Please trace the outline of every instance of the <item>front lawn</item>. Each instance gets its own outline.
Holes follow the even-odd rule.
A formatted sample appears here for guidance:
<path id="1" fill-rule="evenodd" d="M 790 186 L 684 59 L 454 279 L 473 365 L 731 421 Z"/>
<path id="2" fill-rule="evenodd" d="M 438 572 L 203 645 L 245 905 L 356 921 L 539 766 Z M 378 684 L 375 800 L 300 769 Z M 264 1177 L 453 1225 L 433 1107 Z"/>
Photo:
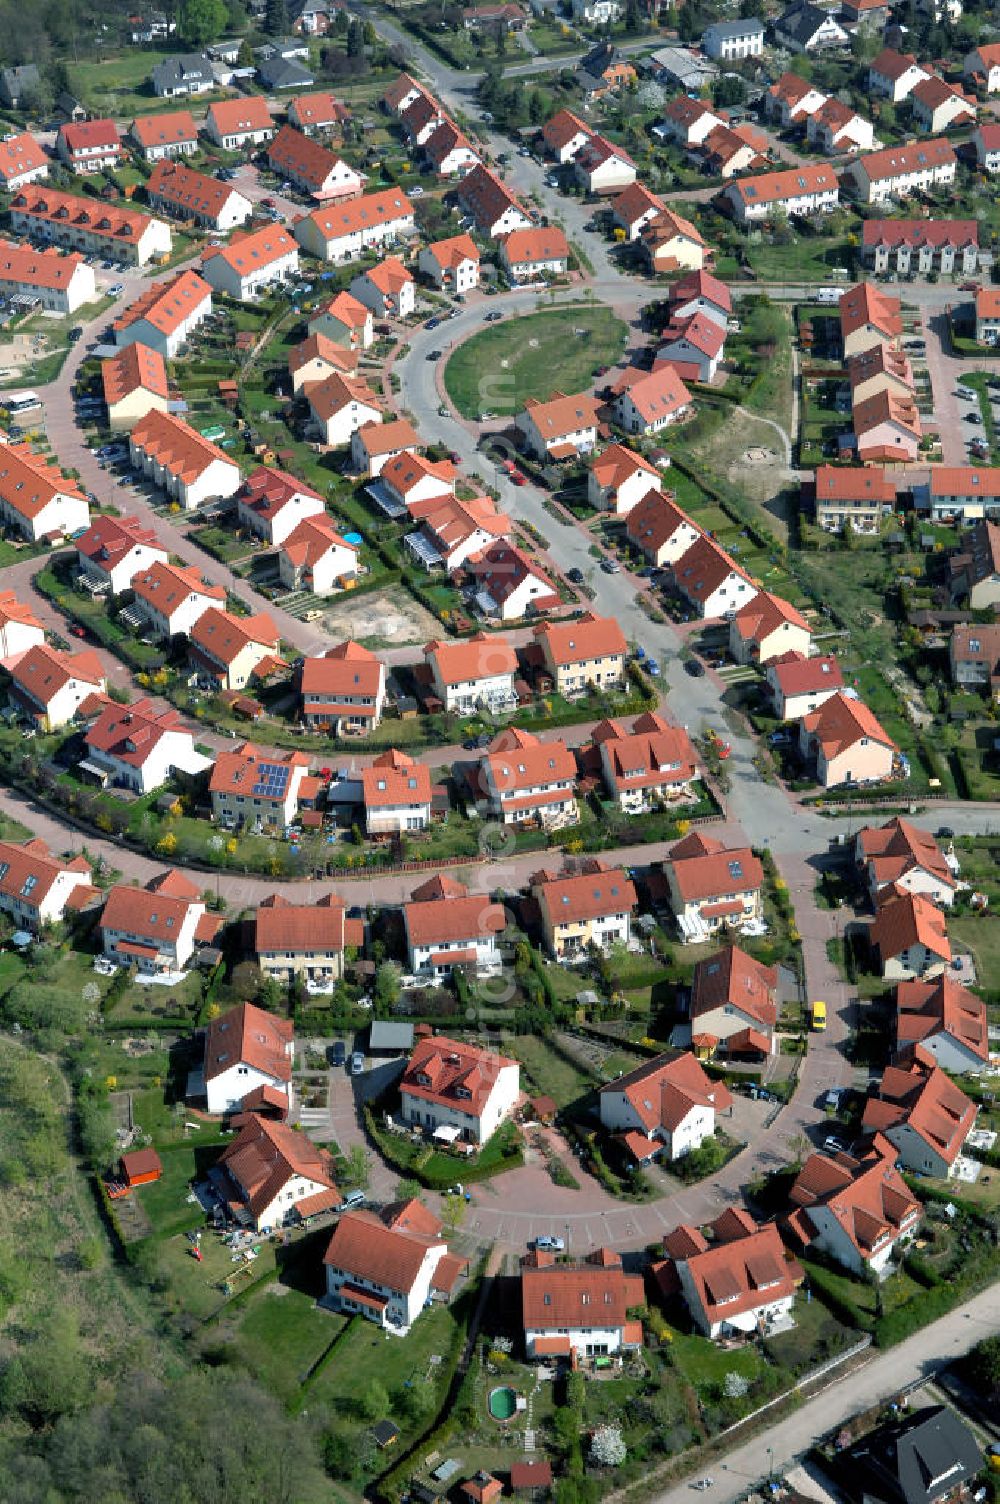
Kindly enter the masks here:
<path id="1" fill-rule="evenodd" d="M 526 1088 L 533 1094 L 550 1096 L 561 1109 L 576 1104 L 591 1094 L 594 1082 L 587 1072 L 559 1050 L 551 1040 L 538 1036 L 522 1035 L 505 1042 L 504 1049 L 518 1059 L 522 1065 Z"/>
<path id="2" fill-rule="evenodd" d="M 569 394 L 591 389 L 598 367 L 612 365 L 620 359 L 628 339 L 628 328 L 608 307 L 575 305 L 505 320 L 474 335 L 457 348 L 445 367 L 445 384 L 449 395 L 462 416 L 475 420 L 482 413 L 514 414 L 529 396 L 547 400 L 556 390 Z"/>

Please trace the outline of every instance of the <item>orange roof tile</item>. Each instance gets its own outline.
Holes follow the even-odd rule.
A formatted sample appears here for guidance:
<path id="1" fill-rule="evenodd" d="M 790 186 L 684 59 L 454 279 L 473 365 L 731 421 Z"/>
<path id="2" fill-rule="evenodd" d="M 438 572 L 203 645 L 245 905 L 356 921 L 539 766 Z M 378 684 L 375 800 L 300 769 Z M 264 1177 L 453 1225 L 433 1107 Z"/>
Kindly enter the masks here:
<path id="1" fill-rule="evenodd" d="M 755 1019 L 758 1024 L 769 1032 L 774 1028 L 777 1015 L 775 997 L 778 979 L 777 968 L 767 968 L 736 945 L 724 948 L 696 965 L 692 985 L 691 1021 L 728 1004 Z"/>
<path id="2" fill-rule="evenodd" d="M 268 614 L 262 613 L 251 616 L 236 616 L 229 612 L 215 607 L 211 607 L 199 617 L 192 629 L 190 641 L 216 662 L 229 666 L 247 645 L 253 643 L 267 647 L 276 653 L 279 642 L 279 631 Z"/>
<path id="3" fill-rule="evenodd" d="M 85 499 L 77 482 L 64 474 L 55 460 L 34 450 L 27 444 L 0 444 L 0 499 L 14 511 L 28 519 L 34 519 L 56 496 L 67 496 L 79 499 Z"/>
<path id="4" fill-rule="evenodd" d="M 235 272 L 241 277 L 281 260 L 288 255 L 298 252 L 298 244 L 292 235 L 279 225 L 268 225 L 248 233 L 236 232 L 227 245 L 210 247 L 201 253 L 203 263 L 218 256 Z"/>
<path id="5" fill-rule="evenodd" d="M 249 95 L 234 99 L 215 102 L 208 107 L 208 119 L 222 136 L 227 136 L 255 132 L 274 128 L 274 123 L 267 100 L 262 96 Z"/>
<path id="6" fill-rule="evenodd" d="M 204 1074 L 206 1082 L 215 1079 L 236 1064 L 246 1064 L 277 1081 L 291 1082 L 292 1063 L 288 1048 L 294 1038 L 292 1021 L 279 1017 L 245 1001 L 211 1021 L 208 1026 L 205 1043 Z"/>
<path id="7" fill-rule="evenodd" d="M 102 385 L 105 402 L 111 408 L 136 391 L 143 390 L 166 400 L 169 394 L 166 366 L 163 356 L 158 352 L 137 341 L 126 346 L 117 354 L 101 362 Z"/>
<path id="8" fill-rule="evenodd" d="M 416 762 L 404 753 L 393 749 L 376 758 L 370 767 L 362 770 L 361 779 L 365 809 L 424 806 L 431 802 L 431 780 L 429 766 Z"/>
<path id="9" fill-rule="evenodd" d="M 546 261 L 567 260 L 569 253 L 569 245 L 564 233 L 557 225 L 516 230 L 501 238 L 502 255 L 510 267 Z"/>
<path id="10" fill-rule="evenodd" d="M 584 871 L 577 874 L 554 875 L 544 871 L 536 874 L 531 881 L 533 895 L 548 913 L 553 926 L 575 924 L 622 912 L 633 913 L 637 903 L 636 889 L 627 874 L 621 868 L 608 868 L 598 860 L 584 863 Z"/>
<path id="11" fill-rule="evenodd" d="M 159 146 L 178 144 L 197 141 L 197 128 L 189 110 L 135 117 L 130 127 L 130 135 L 145 149 Z"/>
<path id="12" fill-rule="evenodd" d="M 44 184 L 36 183 L 20 188 L 9 206 L 13 211 L 27 214 L 33 218 L 63 226 L 78 227 L 92 235 L 125 241 L 130 245 L 137 245 L 151 222 L 150 216 L 117 204 L 110 205 L 98 200 L 61 192 Z"/>
<path id="13" fill-rule="evenodd" d="M 332 1159 L 328 1151 L 315 1145 L 303 1133 L 288 1126 L 250 1113 L 234 1141 L 224 1149 L 218 1161 L 242 1192 L 247 1206 L 256 1219 L 271 1207 L 290 1181 L 300 1178 L 319 1184 L 328 1192 L 336 1192 L 332 1171 Z"/>
<path id="14" fill-rule="evenodd" d="M 49 165 L 49 159 L 38 142 L 27 131 L 13 135 L 10 140 L 0 141 L 0 181 L 8 182 L 26 173 Z"/>
<path id="15" fill-rule="evenodd" d="M 145 455 L 155 458 L 168 474 L 189 483 L 205 472 L 211 464 L 220 461 L 229 466 L 236 466 L 232 458 L 178 417 L 170 413 L 153 409 L 138 420 L 131 432 L 132 444 Z"/>
<path id="16" fill-rule="evenodd" d="M 307 216 L 325 240 L 333 240 L 360 232 L 371 227 L 393 224 L 413 217 L 413 207 L 406 195 L 396 187 L 366 194 L 349 202 L 319 208 Z"/>
<path id="17" fill-rule="evenodd" d="M 437 678 L 446 685 L 477 682 L 478 680 L 516 673 L 518 665 L 517 653 L 503 636 L 481 632 L 464 641 L 449 642 L 434 640 L 426 644 L 423 650 L 425 658 L 434 666 Z"/>
<path id="18" fill-rule="evenodd" d="M 164 160 L 157 163 L 146 184 L 147 195 L 154 201 L 159 200 L 181 215 L 193 214 L 216 219 L 237 191 L 231 183 L 193 169 L 181 162 Z"/>
<path id="19" fill-rule="evenodd" d="M 920 894 L 911 893 L 892 884 L 876 895 L 876 916 L 870 931 L 870 941 L 878 950 L 883 963 L 915 945 L 922 945 L 935 957 L 949 963 L 952 955 L 945 916 L 931 900 Z"/>
<path id="20" fill-rule="evenodd" d="M 192 314 L 212 299 L 212 288 L 196 273 L 189 269 L 181 272 L 164 283 L 155 283 L 119 316 L 113 324 L 116 335 L 143 319 L 164 336 L 172 335 Z"/>

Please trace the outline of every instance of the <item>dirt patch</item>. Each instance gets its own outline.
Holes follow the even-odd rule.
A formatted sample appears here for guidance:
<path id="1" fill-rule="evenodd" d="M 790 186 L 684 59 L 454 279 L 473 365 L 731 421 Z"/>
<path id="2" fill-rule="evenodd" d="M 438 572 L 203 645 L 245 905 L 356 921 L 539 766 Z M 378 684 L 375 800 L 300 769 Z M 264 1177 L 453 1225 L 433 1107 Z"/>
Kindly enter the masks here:
<path id="1" fill-rule="evenodd" d="M 761 508 L 764 520 L 783 542 L 787 542 L 789 519 L 794 502 L 783 454 L 779 453 L 780 442 L 773 429 L 751 416 L 735 412 L 694 451 L 710 470 L 723 476 L 747 498 Z"/>
<path id="2" fill-rule="evenodd" d="M 393 593 L 375 593 L 356 598 L 349 596 L 333 605 L 324 613 L 321 628 L 336 640 L 350 638 L 372 649 L 424 643 L 439 634 L 440 624 L 430 612 L 401 588 Z"/>

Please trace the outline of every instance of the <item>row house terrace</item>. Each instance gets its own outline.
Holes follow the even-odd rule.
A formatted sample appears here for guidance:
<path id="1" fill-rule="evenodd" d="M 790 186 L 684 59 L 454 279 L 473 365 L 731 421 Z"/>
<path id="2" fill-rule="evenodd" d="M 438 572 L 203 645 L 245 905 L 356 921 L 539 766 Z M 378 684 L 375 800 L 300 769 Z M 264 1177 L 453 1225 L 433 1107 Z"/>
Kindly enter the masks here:
<path id="1" fill-rule="evenodd" d="M 128 264 L 143 266 L 155 258 L 168 257 L 173 246 L 170 227 L 162 221 L 130 208 L 109 205 L 34 183 L 19 190 L 9 206 L 11 230 L 16 234 L 55 244 L 90 255 L 113 258 Z"/>
<path id="2" fill-rule="evenodd" d="M 671 848 L 663 867 L 671 905 L 682 941 L 686 943 L 701 943 L 725 928 L 734 930 L 761 920 L 763 913 L 764 872 L 761 862 L 749 847 L 729 848 L 722 842 L 699 831 L 692 831 Z"/>
<path id="3" fill-rule="evenodd" d="M 200 891 L 180 872 L 170 871 L 152 879 L 144 888 L 117 884 L 111 888 L 100 917 L 99 932 L 103 954 L 120 965 L 134 967 L 144 975 L 178 975 L 184 972 L 198 945 L 211 944 L 223 922 L 222 916 L 207 913 Z"/>
<path id="4" fill-rule="evenodd" d="M 297 274 L 299 267 L 299 247 L 292 235 L 281 226 L 272 224 L 250 232 L 237 231 L 226 246 L 211 246 L 202 252 L 202 274 L 215 290 L 240 301 L 251 301 L 272 284 L 286 282 Z"/>
<path id="5" fill-rule="evenodd" d="M 66 476 L 54 460 L 23 443 L 15 444 L 0 443 L 0 522 L 9 530 L 31 543 L 60 540 L 86 529 L 90 524 L 89 504 L 77 481 Z"/>
<path id="6" fill-rule="evenodd" d="M 149 477 L 186 511 L 194 510 L 209 501 L 233 496 L 239 488 L 241 480 L 239 467 L 227 454 L 174 414 L 151 409 L 132 427 L 129 443 L 132 468 Z"/>
<path id="7" fill-rule="evenodd" d="M 93 270 L 78 252 L 60 253 L 54 246 L 40 249 L 0 239 L 0 293 L 12 300 L 25 300 L 53 313 L 72 314 L 80 307 L 97 299 L 96 286 Z"/>
<path id="8" fill-rule="evenodd" d="M 253 212 L 253 202 L 229 183 L 174 161 L 163 161 L 158 163 L 147 181 L 146 188 L 148 200 L 153 207 L 179 220 L 188 221 L 215 232 L 224 233 L 244 225 Z"/>
<path id="9" fill-rule="evenodd" d="M 120 315 L 113 323 L 115 344 L 120 347 L 138 343 L 152 350 L 166 360 L 175 358 L 190 336 L 212 313 L 212 288 L 195 271 L 185 270 L 163 283 L 155 283 Z"/>
<path id="10" fill-rule="evenodd" d="M 413 206 L 403 192 L 396 187 L 366 194 L 351 201 L 321 207 L 296 221 L 294 228 L 295 238 L 306 253 L 325 261 L 339 263 L 356 258 L 366 251 L 412 236 L 415 226 Z"/>
<path id="11" fill-rule="evenodd" d="M 152 564 L 133 573 L 130 587 L 133 592 L 133 601 L 129 608 L 130 618 L 162 640 L 190 635 L 200 617 L 211 608 L 221 609 L 226 601 L 224 587 L 207 584 L 196 566 L 171 565 L 166 559 L 156 559 Z"/>
<path id="12" fill-rule="evenodd" d="M 595 949 L 605 953 L 614 945 L 628 946 L 631 939 L 631 921 L 638 903 L 634 884 L 623 869 L 608 867 L 599 860 L 585 860 L 578 870 L 556 874 L 543 870 L 530 878 L 530 893 L 538 909 L 546 946 L 557 960 L 571 960 Z"/>
<path id="13" fill-rule="evenodd" d="M 380 725 L 386 692 L 386 667 L 374 653 L 355 642 L 347 641 L 331 649 L 323 657 L 305 657 L 299 672 L 299 687 L 302 721 L 308 728 L 325 730 L 335 737 L 363 735 Z"/>

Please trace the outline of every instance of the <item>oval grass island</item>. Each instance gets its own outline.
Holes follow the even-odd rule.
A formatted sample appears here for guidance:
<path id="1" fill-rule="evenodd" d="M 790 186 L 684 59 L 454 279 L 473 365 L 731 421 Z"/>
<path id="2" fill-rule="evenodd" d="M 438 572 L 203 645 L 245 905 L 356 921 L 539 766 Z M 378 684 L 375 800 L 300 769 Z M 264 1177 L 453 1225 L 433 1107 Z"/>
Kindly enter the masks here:
<path id="1" fill-rule="evenodd" d="M 630 338 L 627 324 L 606 307 L 580 303 L 513 317 L 488 325 L 458 346 L 447 362 L 444 374 L 445 389 L 458 412 L 467 419 L 478 420 L 486 412 L 494 416 L 511 416 L 522 408 L 527 397 L 547 399 L 556 391 L 572 394 L 591 388 L 598 369 L 619 362 Z"/>

